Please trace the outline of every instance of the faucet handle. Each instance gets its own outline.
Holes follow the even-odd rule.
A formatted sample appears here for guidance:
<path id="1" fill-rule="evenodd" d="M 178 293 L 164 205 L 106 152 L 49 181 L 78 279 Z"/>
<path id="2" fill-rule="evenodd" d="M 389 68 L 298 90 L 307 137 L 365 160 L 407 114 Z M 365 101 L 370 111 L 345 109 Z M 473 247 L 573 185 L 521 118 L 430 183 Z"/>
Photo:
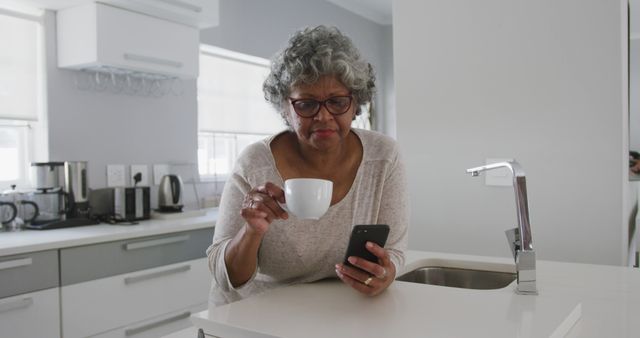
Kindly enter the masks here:
<path id="1" fill-rule="evenodd" d="M 516 227 L 515 228 L 504 231 L 507 238 L 509 246 L 515 261 L 516 258 L 517 252 L 518 251 L 520 250 L 520 244 L 518 239 L 519 237 L 519 229 L 520 228 Z"/>

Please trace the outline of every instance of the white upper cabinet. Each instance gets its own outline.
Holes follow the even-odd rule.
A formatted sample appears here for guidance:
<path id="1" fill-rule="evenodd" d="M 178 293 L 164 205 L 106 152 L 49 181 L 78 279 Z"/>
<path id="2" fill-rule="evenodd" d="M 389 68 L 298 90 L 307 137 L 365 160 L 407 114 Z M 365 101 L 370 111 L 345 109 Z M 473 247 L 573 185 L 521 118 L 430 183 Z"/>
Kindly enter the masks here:
<path id="1" fill-rule="evenodd" d="M 195 78 L 198 74 L 198 62 L 199 32 L 197 28 L 99 3 L 91 3 L 84 5 L 58 10 L 57 16 L 58 66 L 62 68 L 87 69 L 106 67 L 129 71 L 143 72 L 181 78 Z"/>
<path id="2" fill-rule="evenodd" d="M 103 3 L 153 16 L 159 18 L 183 24 L 201 29 L 217 26 L 219 23 L 219 0 L 96 0 L 19 0 L 25 3 L 37 7 L 57 11 L 68 8 L 96 2 Z"/>
<path id="3" fill-rule="evenodd" d="M 143 13 L 153 16 L 195 27 L 201 29 L 217 26 L 219 23 L 219 0 L 101 0 L 100 2 Z"/>

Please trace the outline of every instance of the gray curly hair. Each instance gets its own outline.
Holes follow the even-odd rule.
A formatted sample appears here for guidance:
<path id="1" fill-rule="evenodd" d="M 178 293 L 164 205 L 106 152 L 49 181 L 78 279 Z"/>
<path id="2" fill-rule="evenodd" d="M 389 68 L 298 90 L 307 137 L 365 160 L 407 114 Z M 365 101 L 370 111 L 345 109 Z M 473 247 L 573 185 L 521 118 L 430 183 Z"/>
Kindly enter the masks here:
<path id="1" fill-rule="evenodd" d="M 309 27 L 297 32 L 290 38 L 286 47 L 274 56 L 271 63 L 271 70 L 263 85 L 264 98 L 275 107 L 288 125 L 284 107 L 292 88 L 302 83 L 307 84 L 312 84 L 318 81 L 323 75 L 334 75 L 351 91 L 356 103 L 356 114 L 361 114 L 361 105 L 371 102 L 373 96 L 375 92 L 375 75 L 372 67 L 367 61 L 363 60 L 350 38 L 344 35 L 335 27 L 328 27 L 321 25 L 313 28 Z"/>

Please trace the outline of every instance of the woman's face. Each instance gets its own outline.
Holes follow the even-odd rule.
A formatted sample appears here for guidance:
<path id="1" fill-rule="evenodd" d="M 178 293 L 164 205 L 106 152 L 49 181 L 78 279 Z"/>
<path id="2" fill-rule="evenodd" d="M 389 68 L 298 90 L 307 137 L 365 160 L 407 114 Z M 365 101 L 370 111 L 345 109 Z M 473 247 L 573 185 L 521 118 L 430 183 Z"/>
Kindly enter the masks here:
<path id="1" fill-rule="evenodd" d="M 332 115 L 327 109 L 325 105 L 321 105 L 318 114 L 312 117 L 302 117 L 297 114 L 290 100 L 309 99 L 313 99 L 321 102 L 331 98 L 351 95 L 350 91 L 334 76 L 323 76 L 316 83 L 310 84 L 302 84 L 292 88 L 291 92 L 285 106 L 287 111 L 287 120 L 301 143 L 322 151 L 330 150 L 342 145 L 350 131 L 351 123 L 356 113 L 356 103 L 353 99 L 346 113 L 339 115 Z M 332 101 L 326 105 L 332 105 L 335 101 Z"/>

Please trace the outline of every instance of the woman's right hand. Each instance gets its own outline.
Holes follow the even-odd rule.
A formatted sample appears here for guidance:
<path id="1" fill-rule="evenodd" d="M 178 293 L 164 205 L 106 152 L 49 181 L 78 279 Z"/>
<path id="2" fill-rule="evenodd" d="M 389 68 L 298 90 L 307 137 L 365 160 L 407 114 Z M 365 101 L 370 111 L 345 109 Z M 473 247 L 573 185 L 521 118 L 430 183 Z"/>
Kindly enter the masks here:
<path id="1" fill-rule="evenodd" d="M 245 196 L 242 206 L 241 215 L 248 224 L 250 229 L 261 235 L 266 233 L 270 224 L 276 219 L 288 219 L 288 214 L 277 202 L 285 203 L 285 196 L 282 188 L 270 182 L 265 183 L 267 184 L 251 189 Z"/>

